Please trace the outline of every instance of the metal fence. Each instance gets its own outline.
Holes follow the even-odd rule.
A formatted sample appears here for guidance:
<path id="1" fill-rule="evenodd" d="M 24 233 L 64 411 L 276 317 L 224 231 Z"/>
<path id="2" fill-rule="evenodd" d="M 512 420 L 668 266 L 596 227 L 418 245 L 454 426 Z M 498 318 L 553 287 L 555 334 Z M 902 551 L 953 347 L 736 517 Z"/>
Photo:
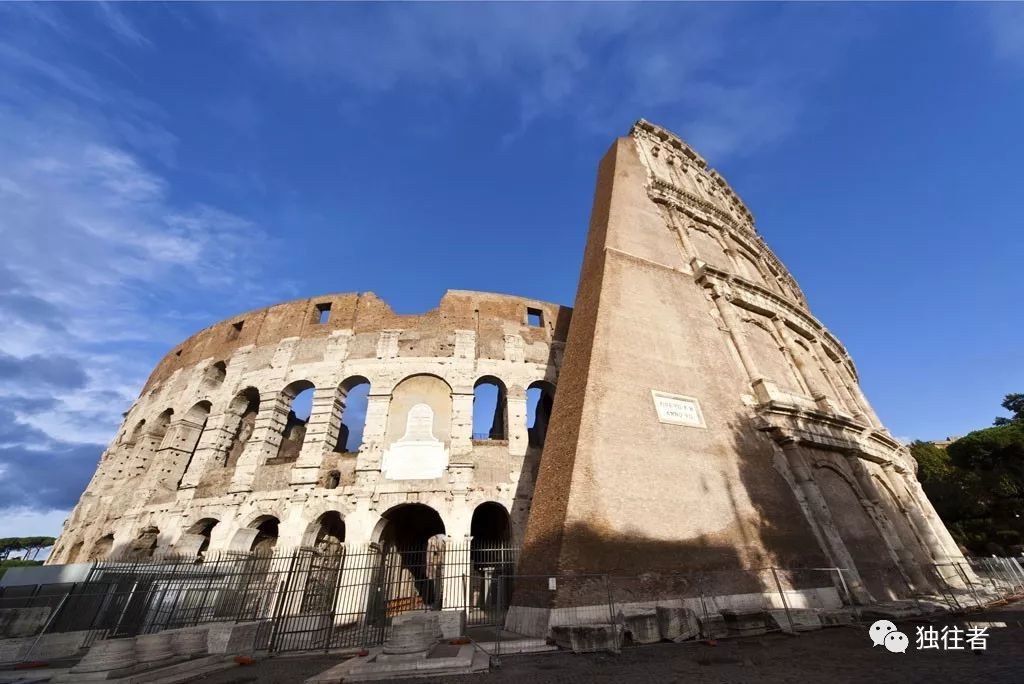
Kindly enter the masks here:
<path id="1" fill-rule="evenodd" d="M 649 616 L 656 607 L 675 606 L 692 611 L 702 637 L 740 635 L 745 628 L 735 616 L 762 614 L 766 630 L 798 631 L 810 610 L 817 615 L 849 609 L 856 620 L 868 594 L 877 602 L 929 603 L 953 611 L 969 610 L 1024 591 L 1024 569 L 1016 558 L 982 558 L 928 566 L 913 581 L 890 568 L 865 568 L 856 573 L 840 568 L 775 568 L 647 573 L 635 576 L 595 575 L 528 576 L 515 574 L 520 549 L 508 545 L 452 544 L 437 539 L 411 547 L 388 545 L 324 545 L 259 555 L 224 552 L 197 559 L 164 558 L 143 562 L 98 562 L 83 583 L 0 590 L 0 608 L 48 607 L 51 611 L 42 633 L 89 631 L 91 638 L 125 637 L 200 624 L 253 621 L 260 623 L 256 647 L 274 652 L 342 649 L 378 645 L 387 639 L 395 616 L 411 611 L 445 610 L 462 617 L 470 633 L 500 644 L 504 629 L 529 633 L 508 611 L 513 592 L 542 602 L 556 588 L 564 606 L 551 609 L 551 625 L 607 625 L 616 643 L 644 640 L 631 626 L 638 612 Z"/>
<path id="2" fill-rule="evenodd" d="M 464 614 L 468 625 L 499 625 L 513 584 L 503 578 L 512 574 L 518 560 L 518 547 L 435 543 L 410 547 L 386 545 L 337 545 L 274 552 L 268 555 L 224 553 L 208 555 L 204 560 L 167 558 L 141 562 L 98 562 L 84 582 L 62 586 L 59 597 L 51 591 L 10 592 L 0 596 L 0 607 L 48 606 L 52 609 L 44 633 L 92 630 L 94 637 L 123 637 L 215 622 L 262 622 L 256 645 L 274 651 L 317 650 L 376 645 L 387 639 L 393 617 L 406 611 L 452 609 Z"/>

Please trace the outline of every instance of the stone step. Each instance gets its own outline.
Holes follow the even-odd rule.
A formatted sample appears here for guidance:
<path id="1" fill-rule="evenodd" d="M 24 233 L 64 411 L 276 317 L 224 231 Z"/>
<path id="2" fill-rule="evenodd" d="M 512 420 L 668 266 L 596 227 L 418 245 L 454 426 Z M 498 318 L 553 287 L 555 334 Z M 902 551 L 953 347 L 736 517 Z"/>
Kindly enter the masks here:
<path id="1" fill-rule="evenodd" d="M 489 654 L 502 656 L 509 655 L 532 653 L 539 653 L 559 650 L 557 646 L 547 643 L 546 639 L 536 638 L 528 638 L 495 642 L 497 641 L 477 642 L 478 647 Z"/>

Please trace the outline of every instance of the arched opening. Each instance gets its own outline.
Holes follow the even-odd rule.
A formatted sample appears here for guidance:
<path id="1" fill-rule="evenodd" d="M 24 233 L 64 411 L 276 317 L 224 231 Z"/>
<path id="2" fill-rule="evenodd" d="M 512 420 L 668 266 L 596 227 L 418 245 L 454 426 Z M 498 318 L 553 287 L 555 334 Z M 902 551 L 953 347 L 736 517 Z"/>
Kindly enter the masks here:
<path id="1" fill-rule="evenodd" d="M 543 447 L 545 442 L 547 429 L 552 411 L 555 392 L 555 387 L 552 383 L 545 381 L 538 381 L 531 384 L 527 390 L 527 420 L 529 447 Z"/>
<path id="2" fill-rule="evenodd" d="M 91 562 L 95 561 L 104 560 L 108 558 L 113 547 L 114 539 L 113 534 L 107 534 L 94 542 L 86 559 Z"/>
<path id="3" fill-rule="evenodd" d="M 219 361 L 210 365 L 205 371 L 203 379 L 203 384 L 212 389 L 220 386 L 224 381 L 226 377 L 226 363 L 223 361 Z"/>
<path id="4" fill-rule="evenodd" d="M 279 531 L 279 519 L 273 516 L 262 516 L 254 521 L 250 526 L 258 531 L 252 541 L 250 552 L 257 555 L 270 555 L 274 550 L 277 543 Z"/>
<path id="5" fill-rule="evenodd" d="M 340 399 L 342 406 L 337 444 L 335 451 L 341 453 L 353 453 L 358 452 L 362 444 L 370 389 L 370 383 L 365 377 L 355 376 L 345 380 L 339 387 Z"/>
<path id="6" fill-rule="evenodd" d="M 194 457 L 206 427 L 212 404 L 208 401 L 200 401 L 187 412 L 182 422 L 180 438 L 182 442 L 182 449 L 189 453 L 183 464 L 175 464 L 177 468 L 175 490 L 179 487 Z M 174 476 L 173 472 L 168 474 Z"/>
<path id="7" fill-rule="evenodd" d="M 471 554 L 472 574 L 470 593 L 471 605 L 485 610 L 507 604 L 511 594 L 511 577 L 514 573 L 514 557 L 510 548 L 511 536 L 511 522 L 507 511 L 502 505 L 495 502 L 485 502 L 475 508 L 471 522 Z"/>
<path id="8" fill-rule="evenodd" d="M 66 563 L 70 564 L 78 562 L 81 551 L 84 544 L 82 541 L 78 541 L 71 546 L 66 557 Z"/>
<path id="9" fill-rule="evenodd" d="M 473 415 L 473 440 L 507 440 L 507 396 L 504 384 L 498 379 L 492 376 L 485 376 L 476 381 L 474 388 Z"/>
<path id="10" fill-rule="evenodd" d="M 127 550 L 126 557 L 128 560 L 141 561 L 150 560 L 153 558 L 159 539 L 160 530 L 155 526 L 147 526 L 141 530 L 137 537 L 132 542 Z"/>
<path id="11" fill-rule="evenodd" d="M 203 559 L 210 544 L 211 535 L 213 529 L 220 521 L 210 518 L 205 518 L 198 521 L 188 529 L 188 533 L 202 536 L 203 540 L 200 545 L 196 553 L 198 559 Z"/>
<path id="12" fill-rule="evenodd" d="M 232 435 L 223 463 L 227 467 L 235 467 L 242 452 L 254 429 L 260 403 L 260 394 L 254 387 L 248 387 L 235 396 L 228 408 Z"/>
<path id="13" fill-rule="evenodd" d="M 346 529 L 343 517 L 338 511 L 327 511 L 318 517 L 311 527 L 311 542 L 318 551 L 329 551 L 334 550 L 341 546 L 345 540 Z"/>
<path id="14" fill-rule="evenodd" d="M 289 384 L 282 392 L 282 397 L 289 409 L 277 457 L 279 459 L 296 460 L 303 445 L 308 421 L 311 413 L 314 386 L 311 382 L 303 380 Z"/>
<path id="15" fill-rule="evenodd" d="M 336 470 L 330 470 L 324 477 L 322 484 L 323 488 L 328 489 L 336 489 L 340 483 L 340 471 Z"/>
<path id="16" fill-rule="evenodd" d="M 376 615 L 393 615 L 406 610 L 425 609 L 441 609 L 441 584 L 444 552 L 445 528 L 439 514 L 432 508 L 423 504 L 402 504 L 385 512 L 374 533 L 374 538 L 381 544 L 380 596 L 371 607 Z"/>

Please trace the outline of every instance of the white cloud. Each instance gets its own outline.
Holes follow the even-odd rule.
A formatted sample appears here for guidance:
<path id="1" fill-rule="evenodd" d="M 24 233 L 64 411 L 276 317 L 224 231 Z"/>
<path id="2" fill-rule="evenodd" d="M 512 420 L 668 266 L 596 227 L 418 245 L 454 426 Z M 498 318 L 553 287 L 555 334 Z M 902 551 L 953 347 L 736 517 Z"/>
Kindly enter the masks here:
<path id="1" fill-rule="evenodd" d="M 674 120 L 658 120 L 696 143 L 706 154 L 721 157 L 775 142 L 795 129 L 810 88 L 823 78 L 851 40 L 864 30 L 857 8 L 832 8 L 828 15 L 816 7 L 629 4 L 566 4 L 497 3 L 482 5 L 386 5 L 369 12 L 350 5 L 315 5 L 300 13 L 287 6 L 216 6 L 211 10 L 228 27 L 244 35 L 253 55 L 318 91 L 338 91 L 349 107 L 353 91 L 368 96 L 420 87 L 455 97 L 487 87 L 500 89 L 519 102 L 519 124 L 512 137 L 541 117 L 562 119 L 605 136 L 633 119 L 670 112 Z"/>

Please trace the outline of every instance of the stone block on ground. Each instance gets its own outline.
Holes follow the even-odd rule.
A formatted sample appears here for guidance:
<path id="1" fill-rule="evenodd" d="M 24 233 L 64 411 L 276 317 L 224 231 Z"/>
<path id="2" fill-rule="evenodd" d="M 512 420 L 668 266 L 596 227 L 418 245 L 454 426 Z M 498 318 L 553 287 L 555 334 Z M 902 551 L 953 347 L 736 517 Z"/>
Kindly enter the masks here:
<path id="1" fill-rule="evenodd" d="M 658 642 L 661 638 L 658 621 L 658 614 L 656 608 L 630 608 L 626 607 L 619 612 L 618 619 L 624 634 L 629 636 L 634 643 L 648 644 Z"/>
<path id="2" fill-rule="evenodd" d="M 824 610 L 819 613 L 819 618 L 823 627 L 838 626 L 852 624 L 856 621 L 853 609 L 843 608 L 839 609 Z"/>
<path id="3" fill-rule="evenodd" d="M 779 629 L 785 632 L 801 632 L 822 629 L 822 622 L 818 615 L 817 611 L 810 609 L 792 609 L 788 611 L 784 610 L 768 610 L 768 627 L 774 629 Z"/>
<path id="4" fill-rule="evenodd" d="M 729 636 L 752 636 L 767 633 L 767 624 L 764 611 L 740 611 L 729 609 L 725 609 L 720 612 L 724 620 Z"/>
<path id="5" fill-rule="evenodd" d="M 695 638 L 700 635 L 700 625 L 696 615 L 693 610 L 682 606 L 657 606 L 656 615 L 660 638 L 677 642 Z"/>
<path id="6" fill-rule="evenodd" d="M 576 653 L 581 653 L 607 651 L 617 652 L 621 649 L 622 631 L 614 624 L 603 624 L 571 625 L 556 625 L 551 627 L 552 638 L 558 646 L 571 650 Z"/>
<path id="7" fill-rule="evenodd" d="M 208 635 L 207 640 L 208 652 L 212 654 L 222 654 L 251 653 L 256 650 L 256 639 L 261 623 L 256 621 L 251 622 L 231 623 L 214 623 L 208 626 Z"/>
<path id="8" fill-rule="evenodd" d="M 44 626 L 52 610 L 49 606 L 38 606 L 36 607 L 0 608 L 0 637 L 9 638 L 27 637 L 38 634 Z"/>
<path id="9" fill-rule="evenodd" d="M 729 635 L 729 630 L 726 624 L 723 616 L 717 613 L 706 616 L 699 616 L 698 621 L 700 628 L 700 637 L 710 639 L 725 637 Z"/>
<path id="10" fill-rule="evenodd" d="M 443 639 L 453 639 L 465 635 L 466 621 L 465 613 L 461 610 L 444 610 L 440 612 L 438 617 Z"/>

